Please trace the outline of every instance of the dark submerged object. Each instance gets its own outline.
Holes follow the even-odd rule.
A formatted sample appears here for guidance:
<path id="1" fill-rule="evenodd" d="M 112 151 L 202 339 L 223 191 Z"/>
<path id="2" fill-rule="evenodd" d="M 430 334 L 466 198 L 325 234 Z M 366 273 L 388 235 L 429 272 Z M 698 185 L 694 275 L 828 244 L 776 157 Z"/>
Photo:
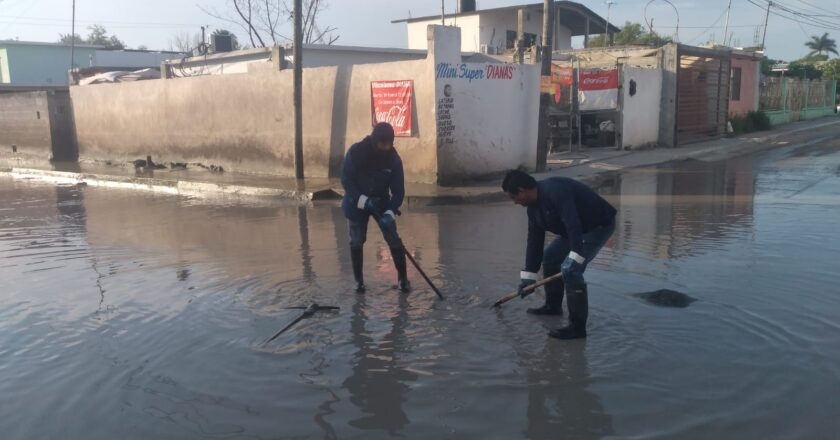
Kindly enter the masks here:
<path id="1" fill-rule="evenodd" d="M 688 307 L 692 302 L 697 301 L 697 299 L 680 292 L 668 289 L 660 289 L 655 291 L 638 293 L 633 295 L 634 296 L 642 299 L 652 305 L 661 307 L 684 308 Z"/>
<path id="2" fill-rule="evenodd" d="M 262 344 L 265 345 L 272 341 L 303 319 L 313 316 L 317 311 L 337 310 L 340 308 L 336 306 L 321 306 L 316 303 L 312 303 L 311 305 L 304 307 L 288 307 L 288 309 L 303 309 L 303 313 L 297 318 L 275 334 Z"/>

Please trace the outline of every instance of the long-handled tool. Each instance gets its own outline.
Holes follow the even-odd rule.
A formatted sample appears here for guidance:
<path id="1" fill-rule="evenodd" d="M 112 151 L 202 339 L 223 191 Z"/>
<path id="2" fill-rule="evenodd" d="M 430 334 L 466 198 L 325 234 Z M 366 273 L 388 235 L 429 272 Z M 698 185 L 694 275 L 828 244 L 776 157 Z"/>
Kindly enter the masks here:
<path id="1" fill-rule="evenodd" d="M 445 298 L 436 286 L 432 282 L 426 274 L 421 268 L 414 258 L 408 251 L 403 243 L 401 242 L 401 246 L 403 251 L 409 260 L 416 269 L 436 294 L 441 300 L 445 300 Z M 374 214 L 373 215 L 377 222 L 380 222 L 381 216 Z M 398 216 L 402 214 L 398 212 Z"/>
<path id="2" fill-rule="evenodd" d="M 287 307 L 290 309 L 303 309 L 303 313 L 299 317 L 294 320 L 263 343 L 263 347 L 264 346 L 275 339 L 287 330 L 303 319 L 313 316 L 316 312 L 320 311 L 331 310 L 337 310 L 340 308 L 337 306 L 321 306 L 316 303 L 314 303 L 305 307 Z"/>
<path id="3" fill-rule="evenodd" d="M 403 250 L 408 258 L 417 270 L 433 290 L 441 300 L 445 300 L 445 298 L 435 285 L 432 282 L 426 274 L 417 263 L 414 258 L 403 245 Z"/>
<path id="4" fill-rule="evenodd" d="M 556 274 L 543 279 L 523 289 L 524 292 L 530 292 L 544 285 L 549 283 L 562 277 L 562 271 Z M 518 297 L 520 292 L 518 290 L 501 298 L 495 302 L 491 308 L 498 307 L 507 302 Z"/>

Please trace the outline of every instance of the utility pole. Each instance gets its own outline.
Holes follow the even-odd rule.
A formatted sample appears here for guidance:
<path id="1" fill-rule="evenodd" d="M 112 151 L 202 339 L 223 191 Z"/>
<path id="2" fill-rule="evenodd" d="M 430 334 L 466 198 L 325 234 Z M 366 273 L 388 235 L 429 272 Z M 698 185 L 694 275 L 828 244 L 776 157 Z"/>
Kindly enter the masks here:
<path id="1" fill-rule="evenodd" d="M 541 76 L 541 84 L 547 76 L 550 81 L 552 64 L 552 54 L 553 46 L 552 35 L 554 27 L 554 17 L 553 0 L 544 0 L 542 39 L 542 44 L 540 48 Z M 544 90 L 540 91 L 540 101 L 538 121 L 538 137 L 536 171 L 541 172 L 545 171 L 547 162 L 549 129 L 548 124 L 548 112 L 550 104 L 551 95 Z"/>
<path id="2" fill-rule="evenodd" d="M 728 46 L 727 41 L 729 34 L 728 30 L 729 28 L 730 18 L 731 6 L 732 0 L 729 0 L 726 15 L 725 26 L 723 44 L 724 46 Z"/>
<path id="3" fill-rule="evenodd" d="M 302 44 L 303 36 L 302 33 L 302 0 L 295 0 L 294 5 L 294 103 L 295 129 L 294 159 L 295 165 L 295 175 L 296 179 L 304 179 L 304 173 L 302 134 Z"/>
<path id="4" fill-rule="evenodd" d="M 441 0 L 441 25 L 444 26 L 445 26 L 445 0 Z"/>
<path id="5" fill-rule="evenodd" d="M 612 5 L 616 4 L 616 2 L 609 0 L 606 2 L 608 9 L 605 29 L 606 37 L 605 46 L 612 46 L 612 43 L 610 37 L 611 37 L 611 33 L 609 28 L 610 24 L 610 10 Z"/>
<path id="6" fill-rule="evenodd" d="M 762 40 L 761 47 L 763 51 L 765 48 L 765 44 L 767 29 L 768 22 L 770 9 L 773 4 L 771 0 L 768 3 L 766 15 Z"/>
<path id="7" fill-rule="evenodd" d="M 72 5 L 72 12 L 71 35 L 71 61 L 70 65 L 71 75 L 73 79 L 73 82 L 75 82 L 75 74 L 74 70 L 75 62 L 74 58 L 75 42 L 75 0 L 73 0 Z"/>

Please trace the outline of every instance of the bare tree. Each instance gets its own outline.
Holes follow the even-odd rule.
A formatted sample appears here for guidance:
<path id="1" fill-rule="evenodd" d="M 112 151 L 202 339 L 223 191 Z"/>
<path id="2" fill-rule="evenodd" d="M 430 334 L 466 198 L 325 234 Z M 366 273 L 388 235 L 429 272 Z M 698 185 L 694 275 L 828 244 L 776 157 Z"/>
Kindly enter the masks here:
<path id="1" fill-rule="evenodd" d="M 179 52 L 187 53 L 199 45 L 201 39 L 198 33 L 190 35 L 191 33 L 184 31 L 174 34 L 169 40 L 169 50 L 176 50 Z"/>
<path id="2" fill-rule="evenodd" d="M 206 13 L 212 17 L 237 25 L 247 34 L 252 45 L 266 47 L 266 42 L 273 44 L 292 41 L 290 37 L 280 33 L 280 24 L 291 24 L 294 18 L 293 3 L 286 0 L 228 0 L 229 10 L 225 12 L 199 7 Z M 303 0 L 303 24 L 304 44 L 333 44 L 340 37 L 334 33 L 338 30 L 332 26 L 320 27 L 317 20 L 320 13 L 324 11 L 328 5 L 325 0 Z"/>

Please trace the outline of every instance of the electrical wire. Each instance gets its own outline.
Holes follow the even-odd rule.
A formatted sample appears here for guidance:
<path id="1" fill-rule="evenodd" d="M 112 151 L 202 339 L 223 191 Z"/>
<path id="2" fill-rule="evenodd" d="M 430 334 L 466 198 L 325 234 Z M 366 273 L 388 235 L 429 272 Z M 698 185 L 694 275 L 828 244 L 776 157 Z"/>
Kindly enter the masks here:
<path id="1" fill-rule="evenodd" d="M 792 12 L 795 17 L 774 10 L 773 6 L 782 11 L 791 13 L 790 9 L 785 9 L 779 5 L 776 1 L 773 1 L 770 9 L 770 13 L 776 16 L 781 17 L 794 22 L 807 25 L 814 27 L 823 29 L 840 31 L 840 23 L 826 22 L 820 19 L 806 16 L 800 13 Z M 763 10 L 767 9 L 767 0 L 765 0 L 765 4 L 762 5 L 753 0 L 746 0 L 746 1 Z M 810 21 L 804 21 L 797 18 L 802 18 L 806 20 L 810 19 Z"/>
<path id="2" fill-rule="evenodd" d="M 724 10 L 718 18 L 713 22 L 711 26 L 708 27 L 702 32 L 693 38 L 689 40 L 689 44 L 691 44 L 707 33 L 707 32 L 715 27 L 719 21 L 723 18 L 726 13 L 726 12 L 725 8 Z"/>

